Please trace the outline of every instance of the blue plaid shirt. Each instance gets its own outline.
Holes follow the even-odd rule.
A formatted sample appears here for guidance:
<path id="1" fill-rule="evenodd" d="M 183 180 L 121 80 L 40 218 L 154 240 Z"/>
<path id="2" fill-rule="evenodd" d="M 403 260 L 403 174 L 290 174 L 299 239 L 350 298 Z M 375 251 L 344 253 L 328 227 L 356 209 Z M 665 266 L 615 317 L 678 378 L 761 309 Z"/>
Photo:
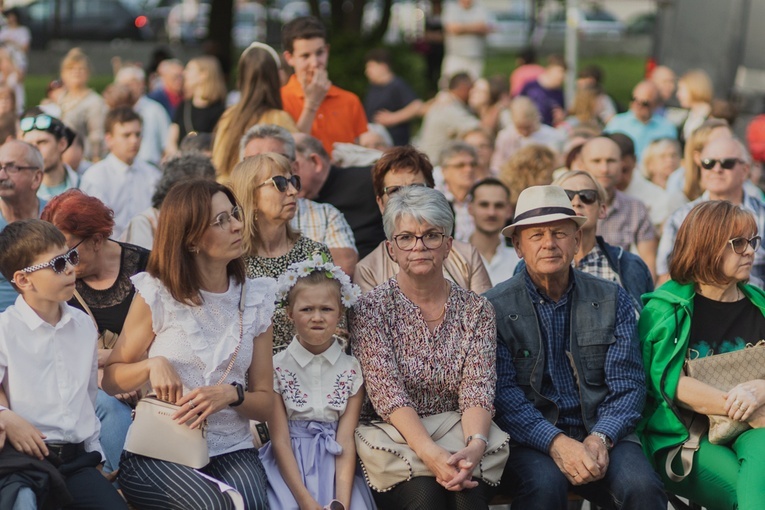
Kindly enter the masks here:
<path id="1" fill-rule="evenodd" d="M 513 358 L 504 340 L 498 337 L 497 348 L 497 388 L 495 402 L 496 413 L 495 421 L 519 443 L 547 453 L 554 437 L 565 430 L 569 436 L 573 432 L 585 433 L 578 389 L 567 350 L 570 340 L 570 322 L 573 281 L 560 300 L 556 303 L 536 288 L 528 274 L 524 271 L 526 287 L 535 308 L 546 351 L 546 362 L 541 389 L 544 397 L 554 402 L 559 408 L 558 422 L 554 425 L 547 421 L 526 397 L 522 389 L 517 384 Z M 645 396 L 644 373 L 636 339 L 636 322 L 634 309 L 628 294 L 620 287 L 618 298 L 616 327 L 614 334 L 616 340 L 608 350 L 605 362 L 605 372 L 609 393 L 598 408 L 598 421 L 591 432 L 601 432 L 616 442 L 634 430 L 643 408 Z"/>

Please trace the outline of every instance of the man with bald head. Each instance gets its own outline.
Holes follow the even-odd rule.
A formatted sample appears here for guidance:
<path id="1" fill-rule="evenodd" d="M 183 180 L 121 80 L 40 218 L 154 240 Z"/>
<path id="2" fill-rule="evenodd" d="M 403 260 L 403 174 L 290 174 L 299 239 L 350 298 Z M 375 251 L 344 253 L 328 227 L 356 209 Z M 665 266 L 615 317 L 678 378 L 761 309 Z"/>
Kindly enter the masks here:
<path id="1" fill-rule="evenodd" d="M 659 105 L 658 105 L 655 113 L 663 116 L 666 108 L 666 104 L 671 100 L 675 92 L 677 83 L 677 77 L 673 70 L 666 66 L 657 66 L 652 72 L 649 79 L 655 84 L 659 92 Z"/>
<path id="2" fill-rule="evenodd" d="M 708 200 L 727 200 L 752 213 L 756 220 L 759 236 L 765 232 L 765 205 L 756 197 L 746 193 L 744 186 L 750 176 L 751 157 L 743 143 L 735 137 L 714 138 L 703 147 L 698 162 L 701 168 L 701 187 L 706 190 L 699 198 L 675 211 L 665 222 L 657 257 L 657 271 L 660 283 L 669 278 L 669 258 L 673 249 L 678 229 L 688 214 L 695 205 Z M 761 280 L 753 282 L 761 285 L 765 276 L 765 250 L 759 250 L 755 252 L 751 275 Z"/>
<path id="3" fill-rule="evenodd" d="M 638 199 L 623 193 L 616 188 L 622 176 L 622 155 L 618 144 L 608 137 L 596 137 L 585 143 L 580 156 L 584 170 L 591 174 L 605 189 L 607 197 L 605 218 L 598 223 L 597 234 L 603 237 L 606 242 L 629 251 L 634 247 L 653 275 L 655 275 L 655 260 L 658 241 L 646 206 Z"/>
<path id="4" fill-rule="evenodd" d="M 9 224 L 19 220 L 40 218 L 40 214 L 46 203 L 43 199 L 37 198 L 37 192 L 42 182 L 44 162 L 41 154 L 37 148 L 29 143 L 17 140 L 9 140 L 0 147 L 0 232 Z M 0 312 L 4 311 L 7 307 L 13 304 L 18 294 L 4 277 L 0 274 Z"/>
<path id="5" fill-rule="evenodd" d="M 654 140 L 662 138 L 677 138 L 678 133 L 675 125 L 665 118 L 654 113 L 660 102 L 659 89 L 652 81 L 641 81 L 634 87 L 629 111 L 614 116 L 605 127 L 604 132 L 609 133 L 621 132 L 627 134 L 634 141 L 636 154 L 639 161 L 645 148 Z"/>

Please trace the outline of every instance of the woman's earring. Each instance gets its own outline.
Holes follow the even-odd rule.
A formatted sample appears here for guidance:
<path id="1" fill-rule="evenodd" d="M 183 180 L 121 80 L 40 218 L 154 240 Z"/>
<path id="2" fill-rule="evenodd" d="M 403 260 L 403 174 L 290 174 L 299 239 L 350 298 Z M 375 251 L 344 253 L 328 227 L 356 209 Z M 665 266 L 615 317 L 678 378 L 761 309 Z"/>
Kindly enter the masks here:
<path id="1" fill-rule="evenodd" d="M 189 251 L 194 254 L 198 254 L 199 252 L 199 248 L 195 246 L 194 246 L 190 248 L 189 247 Z"/>
<path id="2" fill-rule="evenodd" d="M 254 222 L 257 222 L 258 218 L 258 213 L 257 209 L 255 210 L 254 211 Z"/>

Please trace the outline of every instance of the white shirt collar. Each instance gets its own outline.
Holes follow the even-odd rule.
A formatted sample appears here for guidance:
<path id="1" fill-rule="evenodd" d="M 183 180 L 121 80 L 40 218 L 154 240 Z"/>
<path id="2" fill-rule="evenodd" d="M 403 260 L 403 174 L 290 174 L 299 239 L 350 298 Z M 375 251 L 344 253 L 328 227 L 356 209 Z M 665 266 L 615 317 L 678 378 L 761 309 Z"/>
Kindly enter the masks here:
<path id="1" fill-rule="evenodd" d="M 133 165 L 129 165 L 125 162 L 121 160 L 111 153 L 107 157 L 110 161 L 110 166 L 116 170 L 123 172 L 127 172 L 131 167 Z"/>
<path id="2" fill-rule="evenodd" d="M 315 355 L 303 347 L 295 336 L 287 348 L 290 354 L 303 369 L 317 356 L 324 357 L 332 366 L 336 363 L 342 352 L 339 342 L 335 340 L 330 347 L 321 354 Z"/>
<path id="3" fill-rule="evenodd" d="M 15 301 L 15 308 L 22 321 L 26 324 L 29 329 L 33 331 L 40 327 L 47 325 L 49 327 L 57 329 L 64 326 L 66 324 L 72 319 L 72 316 L 67 305 L 63 303 L 59 304 L 62 314 L 59 322 L 55 325 L 51 325 L 44 321 L 30 305 L 26 301 L 20 294 Z"/>

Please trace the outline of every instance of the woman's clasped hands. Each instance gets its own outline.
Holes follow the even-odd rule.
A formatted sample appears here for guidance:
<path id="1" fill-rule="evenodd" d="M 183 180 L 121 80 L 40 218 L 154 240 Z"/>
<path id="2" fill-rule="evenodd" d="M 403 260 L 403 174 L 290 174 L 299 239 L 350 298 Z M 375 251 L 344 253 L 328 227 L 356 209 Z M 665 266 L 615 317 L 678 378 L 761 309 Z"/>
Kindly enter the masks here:
<path id="1" fill-rule="evenodd" d="M 483 441 L 473 441 L 467 446 L 452 455 L 434 442 L 430 444 L 418 454 L 425 464 L 435 476 L 438 483 L 448 490 L 457 491 L 476 487 L 479 483 L 471 479 L 473 471 L 478 464 L 484 452 Z"/>

